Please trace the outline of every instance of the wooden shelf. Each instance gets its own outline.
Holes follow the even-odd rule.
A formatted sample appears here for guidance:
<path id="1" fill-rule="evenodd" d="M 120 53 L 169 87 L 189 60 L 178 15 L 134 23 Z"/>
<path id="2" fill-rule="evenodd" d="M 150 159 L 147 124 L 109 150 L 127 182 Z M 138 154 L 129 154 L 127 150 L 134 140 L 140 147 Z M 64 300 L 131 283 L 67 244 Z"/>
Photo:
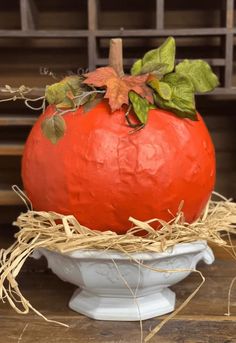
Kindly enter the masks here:
<path id="1" fill-rule="evenodd" d="M 45 93 L 45 88 L 39 87 L 33 87 L 27 94 L 28 97 L 33 99 L 39 97 L 43 96 Z M 5 90 L 7 89 L 0 87 L 0 99 L 2 99 L 11 98 L 13 95 L 14 94 Z M 17 89 L 16 87 L 12 87 L 12 92 L 17 91 Z"/>
<path id="2" fill-rule="evenodd" d="M 62 343 L 71 342 L 119 343 L 124 342 L 129 343 L 140 342 L 140 322 L 121 322 L 92 320 L 83 315 L 69 309 L 68 302 L 76 287 L 64 282 L 53 274 L 42 268 L 39 260 L 35 261 L 33 270 L 21 272 L 18 278 L 19 288 L 26 299 L 39 311 L 49 318 L 69 325 L 69 329 L 48 323 L 31 311 L 25 315 L 18 314 L 6 303 L 1 305 L 0 313 L 1 321 L 1 333 L 5 343 L 17 342 L 21 337 L 23 342 L 35 342 L 39 343 L 52 342 Z M 177 342 L 198 342 L 205 343 L 209 342 L 222 343 L 235 343 L 236 317 L 234 311 L 235 295 L 232 291 L 232 301 L 231 316 L 224 316 L 227 311 L 227 299 L 229 286 L 235 271 L 235 262 L 216 260 L 212 266 L 201 264 L 198 268 L 204 276 L 206 280 L 200 290 L 183 310 L 163 326 L 161 330 L 155 335 L 151 341 L 164 343 Z M 180 306 L 200 283 L 199 277 L 193 273 L 183 281 L 173 286 L 173 290 L 176 294 L 176 309 Z M 155 328 L 166 316 L 146 320 L 142 322 L 143 337 L 147 336 L 151 329 Z M 40 268 L 36 272 L 37 264 Z"/>
<path id="3" fill-rule="evenodd" d="M 225 28 L 209 28 L 187 29 L 154 29 L 132 30 L 126 30 L 121 28 L 120 30 L 97 30 L 93 32 L 95 37 L 113 37 L 117 36 L 126 37 L 163 37 L 174 36 L 178 37 L 183 36 L 222 36 L 228 33 L 235 33 L 236 31 L 232 29 L 228 30 Z M 75 38 L 84 38 L 89 37 L 91 31 L 85 30 L 50 30 L 46 31 L 42 30 L 29 30 L 25 31 L 19 30 L 0 30 L 0 38 L 64 38 L 68 37 Z"/>
<path id="4" fill-rule="evenodd" d="M 85 38 L 89 36 L 89 31 L 87 30 L 50 30 L 46 31 L 42 30 L 24 30 L 26 31 L 18 30 L 0 30 L 0 38 Z"/>
<path id="5" fill-rule="evenodd" d="M 9 190 L 0 189 L 0 206 L 13 206 L 22 205 L 22 201 L 18 195 L 13 191 L 9 189 Z"/>
<path id="6" fill-rule="evenodd" d="M 37 118 L 37 116 L 29 115 L 28 116 L 23 114 L 21 115 L 7 114 L 9 115 L 0 115 L 0 126 L 32 126 L 35 122 Z"/>
<path id="7" fill-rule="evenodd" d="M 118 4 L 108 5 L 100 0 L 87 0 L 87 6 L 82 6 L 83 16 L 87 18 L 87 23 L 86 28 L 71 29 L 69 25 L 67 29 L 43 29 L 43 22 L 45 7 L 35 0 L 20 0 L 18 9 L 17 9 L 21 22 L 21 29 L 16 30 L 14 29 L 0 30 L 0 38 L 5 39 L 17 38 L 26 39 L 46 39 L 81 38 L 86 39 L 86 45 L 89 69 L 94 69 L 96 65 L 100 66 L 106 64 L 108 60 L 99 55 L 99 39 L 120 36 L 125 38 L 148 39 L 173 36 L 185 39 L 189 37 L 193 42 L 200 37 L 211 38 L 218 38 L 221 40 L 219 49 L 222 55 L 217 58 L 210 58 L 207 56 L 201 56 L 205 59 L 213 66 L 218 67 L 223 67 L 220 73 L 222 80 L 222 87 L 229 89 L 232 85 L 233 57 L 233 37 L 236 33 L 236 29 L 234 26 L 234 0 L 223 0 L 215 4 L 210 3 L 198 4 L 197 8 L 203 12 L 208 11 L 210 16 L 214 16 L 214 11 L 218 10 L 218 16 L 222 20 L 216 20 L 216 24 L 212 20 L 212 27 L 200 26 L 202 27 L 188 27 L 189 21 L 186 21 L 185 27 L 181 27 L 185 21 L 182 18 L 187 15 L 196 18 L 195 9 L 194 5 L 181 3 L 181 5 L 176 4 L 169 9 L 170 5 L 167 0 L 156 0 L 145 7 L 140 0 L 136 9 L 133 11 L 129 2 L 125 5 L 130 13 L 133 13 L 133 18 L 138 13 L 145 15 L 152 15 L 150 28 L 142 27 L 142 24 L 135 21 L 135 26 L 132 30 L 132 18 L 127 17 L 130 21 L 125 23 L 122 14 L 125 8 L 123 3 Z M 175 17 L 177 27 L 170 28 L 168 25 L 168 11 L 173 11 L 173 9 L 179 13 Z M 116 29 L 112 21 L 112 18 L 120 18 L 120 27 Z M 125 58 L 125 65 L 130 66 L 135 59 L 136 55 L 132 58 Z M 56 10 L 60 4 L 53 3 L 49 11 Z M 56 11 L 53 19 L 56 23 L 58 13 Z M 67 8 L 66 4 L 59 9 L 65 11 Z M 108 13 L 110 13 L 110 23 L 106 22 L 109 17 Z M 104 24 L 100 18 L 104 18 L 105 22 Z M 70 6 L 70 12 L 74 8 Z M 103 29 L 108 26 L 111 28 Z M 209 20 L 204 23 L 208 24 Z M 136 27 L 140 24 L 140 28 Z"/>
<path id="8" fill-rule="evenodd" d="M 214 66 L 225 66 L 226 62 L 225 59 L 221 58 L 215 58 L 209 59 L 205 58 L 207 59 L 203 59 L 211 65 Z M 103 66 L 108 64 L 108 58 L 97 58 L 95 61 L 97 66 Z M 124 66 L 129 66 L 133 64 L 136 59 L 134 58 L 124 58 L 123 61 Z M 180 59 L 176 59 L 176 63 L 178 63 L 182 60 Z"/>
<path id="9" fill-rule="evenodd" d="M 155 29 L 133 30 L 126 30 L 122 29 L 118 30 L 97 30 L 94 32 L 95 36 L 100 37 L 113 37 L 117 36 L 126 37 L 161 37 L 176 36 L 174 37 L 182 36 L 186 37 L 187 36 L 212 36 L 225 35 L 229 32 L 232 32 L 232 30 L 229 31 L 225 28 L 196 28 L 198 29 L 193 28 L 189 29 L 188 28 L 184 29 Z"/>
<path id="10" fill-rule="evenodd" d="M 18 156 L 22 155 L 23 151 L 24 145 L 23 143 L 16 143 L 12 142 L 10 143 L 0 143 L 0 156 Z"/>

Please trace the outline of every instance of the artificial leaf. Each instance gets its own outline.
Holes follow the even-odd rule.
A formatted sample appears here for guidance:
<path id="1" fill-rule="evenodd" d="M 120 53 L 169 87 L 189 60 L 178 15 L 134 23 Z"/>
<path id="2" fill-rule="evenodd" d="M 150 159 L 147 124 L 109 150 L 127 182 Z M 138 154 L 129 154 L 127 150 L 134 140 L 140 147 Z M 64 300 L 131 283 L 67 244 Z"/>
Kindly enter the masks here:
<path id="1" fill-rule="evenodd" d="M 170 86 L 166 82 L 160 81 L 155 77 L 151 75 L 151 76 L 148 80 L 148 85 L 157 92 L 160 96 L 162 98 L 165 100 L 170 100 L 172 95 L 172 90 Z"/>
<path id="2" fill-rule="evenodd" d="M 83 77 L 77 75 L 73 75 L 65 78 L 61 81 L 46 87 L 45 96 L 49 104 L 55 104 L 57 109 L 72 109 L 76 107 L 76 99 L 86 91 L 87 91 L 86 86 L 82 84 Z M 79 104 L 83 104 L 85 102 L 83 102 Z"/>
<path id="3" fill-rule="evenodd" d="M 155 73 L 155 74 L 160 80 L 167 72 L 168 68 L 168 64 L 164 63 L 160 63 L 156 60 L 157 61 L 153 60 L 146 63 L 142 66 L 141 71 L 142 74 L 147 73 Z"/>
<path id="4" fill-rule="evenodd" d="M 70 92 L 72 93 L 70 99 L 73 100 L 74 104 L 77 106 L 83 105 L 92 98 L 96 96 L 97 95 L 93 93 L 93 94 L 86 95 L 86 93 L 91 91 L 91 89 L 87 88 L 89 87 L 85 85 L 81 82 L 85 79 L 82 77 L 77 75 L 73 75 L 68 77 L 67 77 L 63 80 L 66 81 L 70 86 L 72 91 Z M 67 95 L 68 97 L 68 93 L 67 91 Z"/>
<path id="5" fill-rule="evenodd" d="M 152 104 L 153 104 L 153 94 L 151 89 L 146 84 L 147 78 L 148 80 L 148 75 L 144 75 L 132 76 L 126 75 L 121 79 L 123 79 L 129 89 L 134 91 L 142 97 Z"/>
<path id="6" fill-rule="evenodd" d="M 153 98 L 152 91 L 145 83 L 147 79 L 148 75 L 143 75 L 135 76 L 125 75 L 120 77 L 112 67 L 102 67 L 84 75 L 87 79 L 82 82 L 88 85 L 92 85 L 96 87 L 106 87 L 106 92 L 104 98 L 108 98 L 112 113 L 116 110 L 120 109 L 123 104 L 128 104 L 129 100 L 128 93 L 132 90 L 134 91 L 151 103 L 153 103 Z"/>
<path id="7" fill-rule="evenodd" d="M 83 105 L 83 109 L 85 113 L 90 111 L 91 110 L 102 101 L 102 97 L 93 97 L 95 98 L 91 99 Z"/>
<path id="8" fill-rule="evenodd" d="M 41 124 L 41 128 L 44 135 L 47 138 L 54 144 L 56 144 L 58 140 L 64 136 L 65 128 L 66 130 L 66 125 L 64 120 L 62 116 L 56 114 L 49 118 L 46 118 Z"/>
<path id="9" fill-rule="evenodd" d="M 131 75 L 139 75 L 141 73 L 142 65 L 142 60 L 140 59 L 138 59 L 133 65 L 131 69 Z"/>
<path id="10" fill-rule="evenodd" d="M 66 101 L 67 102 L 68 100 L 68 106 L 72 105 L 70 99 L 67 99 L 67 92 L 70 91 L 70 86 L 65 82 L 61 82 L 63 81 L 56 83 L 46 87 L 45 96 L 49 104 L 53 104 L 57 105 Z"/>
<path id="11" fill-rule="evenodd" d="M 175 54 L 175 41 L 173 37 L 168 37 L 167 39 L 159 48 L 151 50 L 146 53 L 143 58 L 136 61 L 133 65 L 131 69 L 131 74 L 136 75 L 150 73 L 155 73 L 156 78 L 160 79 L 167 73 L 172 72 L 174 68 Z"/>
<path id="12" fill-rule="evenodd" d="M 172 91 L 172 95 L 170 100 L 165 100 L 157 93 L 154 94 L 154 98 L 156 105 L 164 109 L 167 109 L 173 112 L 178 116 L 184 118 L 188 118 L 192 120 L 197 120 L 194 95 L 194 90 L 193 86 L 191 82 L 188 78 L 181 74 L 176 73 L 172 73 L 167 75 L 162 80 L 171 87 Z"/>
<path id="13" fill-rule="evenodd" d="M 141 97 L 136 93 L 132 91 L 130 91 L 129 94 L 129 98 L 131 102 L 135 113 L 142 124 L 146 124 L 148 117 L 148 112 L 150 108 L 150 106 L 149 102 L 145 99 Z"/>
<path id="14" fill-rule="evenodd" d="M 83 81 L 84 84 L 91 85 L 91 84 L 96 87 L 103 87 L 108 79 L 115 78 L 118 76 L 116 72 L 113 68 L 108 66 L 109 67 L 102 67 L 98 68 L 91 72 L 85 74 L 83 75 L 87 78 Z"/>
<path id="15" fill-rule="evenodd" d="M 77 107 L 82 106 L 95 99 L 97 93 L 89 91 L 87 92 L 85 92 L 81 94 L 81 95 L 74 98 L 74 102 L 76 106 Z"/>
<path id="16" fill-rule="evenodd" d="M 91 110 L 95 107 L 96 107 L 96 105 L 100 103 L 102 99 L 97 98 L 91 101 L 89 101 L 83 105 L 83 108 L 85 113 L 90 111 Z"/>
<path id="17" fill-rule="evenodd" d="M 78 91 L 80 92 L 81 88 L 81 84 L 83 80 L 83 78 L 81 76 L 77 75 L 70 75 L 72 76 L 68 76 L 63 79 L 63 82 L 65 82 L 69 85 L 72 90 L 74 95 L 75 95 L 79 92 Z"/>
<path id="18" fill-rule="evenodd" d="M 170 100 L 172 96 L 172 90 L 170 86 L 165 82 L 159 81 L 159 85 L 158 90 L 159 90 L 158 92 L 161 97 L 165 100 Z"/>
<path id="19" fill-rule="evenodd" d="M 146 64 L 149 68 L 144 69 L 145 71 L 146 72 L 151 72 L 155 70 L 155 66 L 159 68 L 160 65 L 165 65 L 165 74 L 168 73 L 172 72 L 174 68 L 175 56 L 175 41 L 173 37 L 168 37 L 166 40 L 159 48 L 148 51 L 144 56 L 142 60 L 142 72 L 144 72 L 143 69 Z"/>
<path id="20" fill-rule="evenodd" d="M 200 60 L 188 60 L 186 59 L 180 63 L 176 66 L 176 72 L 181 73 L 190 78 L 191 81 L 194 87 L 195 92 L 197 92 L 204 93 L 212 90 L 219 85 L 219 81 L 217 77 L 213 72 L 210 66 L 206 61 Z"/>

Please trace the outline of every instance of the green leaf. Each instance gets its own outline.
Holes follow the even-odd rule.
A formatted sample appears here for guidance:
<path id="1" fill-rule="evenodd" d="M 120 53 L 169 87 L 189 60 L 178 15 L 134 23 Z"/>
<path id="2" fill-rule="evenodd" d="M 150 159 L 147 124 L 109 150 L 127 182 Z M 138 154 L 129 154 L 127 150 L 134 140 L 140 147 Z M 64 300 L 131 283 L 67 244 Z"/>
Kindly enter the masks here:
<path id="1" fill-rule="evenodd" d="M 162 98 L 165 100 L 170 100 L 172 95 L 172 90 L 171 88 L 166 82 L 160 81 L 156 78 L 153 77 L 149 82 L 148 80 L 148 85 L 157 92 L 160 96 Z"/>
<path id="2" fill-rule="evenodd" d="M 170 100 L 172 96 L 172 90 L 170 86 L 169 87 L 168 83 L 160 81 L 159 84 L 159 92 L 158 92 L 161 97 L 165 100 Z"/>
<path id="3" fill-rule="evenodd" d="M 85 79 L 80 76 L 76 75 L 70 75 L 72 76 L 68 76 L 63 79 L 63 82 L 66 82 L 70 87 L 74 95 L 77 95 L 81 93 L 81 89 L 83 86 L 82 81 Z"/>
<path id="4" fill-rule="evenodd" d="M 96 96 L 96 94 L 90 94 L 92 95 L 87 94 L 86 96 L 82 94 L 80 94 L 82 95 L 74 99 L 74 103 L 78 108 L 78 106 L 82 106 L 84 105 L 95 98 Z"/>
<path id="5" fill-rule="evenodd" d="M 146 124 L 148 117 L 148 112 L 151 107 L 151 106 L 147 100 L 143 98 L 133 91 L 130 91 L 129 94 L 129 98 L 131 102 L 135 113 L 142 124 Z"/>
<path id="6" fill-rule="evenodd" d="M 61 103 L 64 102 L 64 101 L 67 96 L 67 92 L 71 90 L 69 84 L 65 83 L 67 82 L 59 82 L 46 87 L 45 96 L 49 104 L 54 104 L 56 105 Z"/>
<path id="7" fill-rule="evenodd" d="M 161 98 L 159 94 L 155 93 L 154 96 L 154 100 L 157 106 L 174 112 L 178 116 L 184 118 L 188 118 L 192 120 L 197 120 L 194 95 L 194 89 L 192 84 L 188 77 L 185 77 L 184 75 L 176 73 L 172 73 L 167 75 L 162 80 L 171 87 L 172 91 L 172 96 L 170 100 L 165 100 Z"/>
<path id="8" fill-rule="evenodd" d="M 95 98 L 86 102 L 83 106 L 83 109 L 85 113 L 89 112 L 91 110 L 102 101 L 102 97 L 99 97 Z"/>
<path id="9" fill-rule="evenodd" d="M 162 63 L 156 62 L 158 61 L 153 60 L 148 62 L 143 65 L 141 70 L 141 74 L 150 73 L 155 73 L 155 74 L 159 79 L 163 77 L 167 72 L 168 66 L 168 64 Z"/>
<path id="10" fill-rule="evenodd" d="M 191 81 L 194 87 L 194 91 L 197 92 L 203 93 L 208 92 L 212 90 L 219 85 L 219 81 L 217 77 L 213 72 L 209 64 L 206 62 L 202 60 L 189 60 L 185 59 L 183 62 L 179 63 L 176 67 L 176 72 L 183 74 L 188 77 Z"/>
<path id="11" fill-rule="evenodd" d="M 54 144 L 56 144 L 57 143 L 59 139 L 63 137 L 65 132 L 66 126 L 65 122 L 62 116 L 56 114 L 49 118 L 46 118 L 41 124 L 41 128 L 44 135 L 47 138 Z"/>
<path id="12" fill-rule="evenodd" d="M 77 103 L 77 97 L 83 94 L 83 92 L 88 91 L 88 86 L 82 84 L 83 79 L 81 76 L 73 75 L 65 78 L 59 82 L 46 87 L 45 96 L 49 104 L 55 104 L 57 109 L 72 109 L 76 107 Z M 81 105 L 89 99 L 83 99 Z"/>
<path id="13" fill-rule="evenodd" d="M 142 65 L 142 60 L 140 59 L 138 59 L 133 65 L 131 69 L 131 75 L 139 75 L 141 73 Z"/>
<path id="14" fill-rule="evenodd" d="M 142 60 L 142 73 L 144 72 L 143 70 L 145 70 L 145 72 L 151 72 L 155 70 L 155 68 L 159 68 L 160 65 L 165 66 L 164 74 L 172 72 L 174 68 L 175 56 L 175 41 L 173 37 L 168 37 L 167 39 L 159 48 L 151 50 L 145 54 Z"/>
<path id="15" fill-rule="evenodd" d="M 154 73 L 158 79 L 162 78 L 165 74 L 170 72 L 174 70 L 175 52 L 175 41 L 173 37 L 168 37 L 167 39 L 159 48 L 151 50 L 145 54 L 143 58 L 136 61 L 133 65 L 131 69 L 131 74 L 136 75 L 148 73 Z"/>

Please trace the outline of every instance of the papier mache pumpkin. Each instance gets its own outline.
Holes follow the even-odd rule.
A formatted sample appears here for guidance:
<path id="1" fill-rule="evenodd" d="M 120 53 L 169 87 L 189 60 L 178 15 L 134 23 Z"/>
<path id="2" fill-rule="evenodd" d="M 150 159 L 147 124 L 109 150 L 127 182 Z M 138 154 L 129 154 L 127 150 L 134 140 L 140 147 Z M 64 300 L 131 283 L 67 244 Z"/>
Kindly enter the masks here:
<path id="1" fill-rule="evenodd" d="M 22 176 L 25 190 L 36 210 L 53 211 L 74 216 L 83 226 L 103 231 L 109 229 L 124 234 L 130 227 L 129 217 L 145 220 L 156 218 L 171 220 L 182 206 L 186 221 L 190 223 L 198 218 L 205 206 L 213 190 L 215 179 L 215 159 L 214 148 L 208 131 L 201 116 L 196 110 L 194 93 L 207 92 L 218 86 L 218 79 L 206 62 L 201 60 L 184 60 L 175 66 L 175 40 L 170 36 L 159 48 L 149 51 L 140 59 L 135 62 L 129 75 L 123 73 L 120 40 L 113 40 L 110 51 L 109 66 L 98 68 L 81 76 L 75 75 L 69 76 L 57 83 L 47 86 L 45 96 L 49 105 L 33 127 L 25 146 L 22 164 Z"/>

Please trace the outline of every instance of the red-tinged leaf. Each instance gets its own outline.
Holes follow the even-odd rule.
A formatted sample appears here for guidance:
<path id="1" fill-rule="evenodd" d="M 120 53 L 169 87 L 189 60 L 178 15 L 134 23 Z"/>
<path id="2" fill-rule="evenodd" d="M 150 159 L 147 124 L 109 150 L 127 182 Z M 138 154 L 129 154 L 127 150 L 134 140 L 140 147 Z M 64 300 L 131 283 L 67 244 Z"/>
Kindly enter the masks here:
<path id="1" fill-rule="evenodd" d="M 93 71 L 85 74 L 84 75 L 86 78 L 87 79 L 82 82 L 88 85 L 92 85 L 96 87 L 102 87 L 106 85 L 107 80 L 113 77 L 118 77 L 118 76 L 115 70 L 111 67 L 100 67 Z"/>
<path id="2" fill-rule="evenodd" d="M 142 97 L 146 99 L 153 104 L 153 98 L 152 91 L 145 83 L 147 79 L 148 75 L 130 76 L 125 75 L 120 77 L 112 67 L 101 67 L 92 72 L 85 74 L 86 80 L 83 81 L 85 84 L 92 85 L 96 87 L 106 87 L 106 92 L 104 97 L 108 99 L 111 110 L 113 112 L 116 110 L 120 109 L 123 104 L 129 104 L 129 96 L 128 98 L 129 91 L 133 90 Z"/>
<path id="3" fill-rule="evenodd" d="M 107 89 L 106 93 L 104 97 L 108 99 L 112 112 L 116 111 L 116 110 L 120 109 L 123 104 L 128 104 L 129 100 L 128 97 L 129 89 L 124 81 L 120 78 L 112 78 L 107 81 L 106 86 L 107 84 Z"/>
<path id="4" fill-rule="evenodd" d="M 145 75 L 135 76 L 124 76 L 123 78 L 128 86 L 129 88 L 129 90 L 133 90 L 134 91 L 142 97 L 146 99 L 152 104 L 154 103 L 152 90 L 146 85 L 146 83 L 148 76 L 147 74 L 143 74 Z"/>

